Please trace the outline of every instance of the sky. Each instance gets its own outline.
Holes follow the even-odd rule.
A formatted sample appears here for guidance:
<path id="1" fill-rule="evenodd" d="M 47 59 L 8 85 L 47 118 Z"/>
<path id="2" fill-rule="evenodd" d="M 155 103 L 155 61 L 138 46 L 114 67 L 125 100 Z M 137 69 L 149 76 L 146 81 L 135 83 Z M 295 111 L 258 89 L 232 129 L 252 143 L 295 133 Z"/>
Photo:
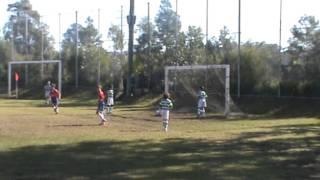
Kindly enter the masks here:
<path id="1" fill-rule="evenodd" d="M 128 36 L 128 27 L 126 21 L 126 17 L 129 12 L 129 4 L 130 0 L 28 0 L 31 2 L 33 9 L 38 11 L 42 17 L 42 21 L 49 25 L 50 34 L 54 37 L 56 43 L 55 47 L 58 48 L 58 40 L 70 25 L 75 22 L 75 11 L 78 11 L 78 20 L 82 25 L 85 21 L 86 17 L 91 16 L 94 20 L 96 27 L 98 27 L 98 9 L 100 9 L 100 31 L 103 35 L 104 47 L 111 49 L 112 44 L 107 36 L 108 28 L 113 24 L 120 25 L 121 19 L 121 6 L 123 6 L 123 18 L 125 35 Z M 241 0 L 241 42 L 251 41 L 256 42 L 279 43 L 280 27 L 280 0 Z M 225 26 L 229 29 L 235 39 L 237 38 L 238 26 L 238 0 L 209 0 L 208 33 L 209 38 L 213 36 L 218 36 L 221 29 Z M 282 46 L 288 46 L 287 42 L 291 35 L 290 30 L 298 21 L 301 16 L 308 15 L 316 16 L 316 19 L 320 19 L 320 12 L 319 10 L 320 0 L 282 0 L 283 4 L 282 13 Z M 206 0 L 178 0 L 178 13 L 181 18 L 182 26 L 182 31 L 186 31 L 189 26 L 196 26 L 201 27 L 204 33 L 206 29 Z M 158 12 L 160 4 L 160 0 L 135 0 L 135 13 L 138 23 L 142 18 L 147 16 L 147 3 L 150 2 L 150 12 L 151 20 L 153 20 Z M 6 11 L 8 4 L 16 2 L 16 0 L 0 0 L 0 29 L 8 20 L 9 13 Z M 59 12 L 61 15 L 61 34 L 59 34 Z M 176 10 L 176 0 L 171 0 L 173 10 Z"/>

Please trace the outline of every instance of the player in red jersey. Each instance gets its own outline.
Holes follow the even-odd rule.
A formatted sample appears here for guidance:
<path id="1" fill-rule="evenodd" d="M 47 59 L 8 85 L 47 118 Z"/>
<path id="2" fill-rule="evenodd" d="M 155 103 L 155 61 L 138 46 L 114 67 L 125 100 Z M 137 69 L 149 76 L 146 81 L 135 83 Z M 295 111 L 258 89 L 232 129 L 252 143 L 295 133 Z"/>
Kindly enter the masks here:
<path id="1" fill-rule="evenodd" d="M 59 103 L 60 98 L 61 100 L 61 94 L 59 90 L 57 88 L 56 90 L 56 85 L 54 84 L 52 84 L 52 88 L 50 94 L 51 98 L 51 102 L 55 113 L 58 114 L 59 112 L 59 107 L 58 109 Z"/>
<path id="2" fill-rule="evenodd" d="M 105 115 L 104 110 L 105 112 L 105 98 L 106 98 L 105 94 L 102 89 L 102 86 L 100 85 L 97 86 L 98 100 L 98 104 L 96 112 L 97 116 L 98 115 L 101 122 L 100 121 L 100 125 L 104 125 L 106 121 Z"/>

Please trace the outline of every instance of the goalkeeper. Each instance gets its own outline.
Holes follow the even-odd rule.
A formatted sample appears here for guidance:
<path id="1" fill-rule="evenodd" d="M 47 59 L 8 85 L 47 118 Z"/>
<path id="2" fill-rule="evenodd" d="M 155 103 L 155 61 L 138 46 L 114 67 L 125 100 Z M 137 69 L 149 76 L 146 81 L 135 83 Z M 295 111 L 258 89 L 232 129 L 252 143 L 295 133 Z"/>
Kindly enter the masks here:
<path id="1" fill-rule="evenodd" d="M 204 92 L 204 88 L 202 85 L 199 89 L 197 96 L 198 96 L 197 111 L 197 117 L 200 118 L 205 117 L 205 109 L 207 106 L 206 98 L 208 97 L 205 91 Z"/>
<path id="2" fill-rule="evenodd" d="M 110 85 L 107 91 L 107 101 L 106 106 L 107 104 L 107 111 L 108 113 L 112 113 L 112 111 L 114 103 L 114 92 L 113 87 L 114 86 Z"/>

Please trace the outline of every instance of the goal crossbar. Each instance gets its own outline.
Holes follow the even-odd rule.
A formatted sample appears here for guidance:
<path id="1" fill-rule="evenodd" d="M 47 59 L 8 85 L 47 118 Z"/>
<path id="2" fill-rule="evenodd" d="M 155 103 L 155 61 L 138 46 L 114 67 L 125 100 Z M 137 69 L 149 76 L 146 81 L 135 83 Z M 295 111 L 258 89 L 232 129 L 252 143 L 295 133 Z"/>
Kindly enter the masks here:
<path id="1" fill-rule="evenodd" d="M 175 70 L 176 71 L 190 70 L 209 69 L 225 69 L 225 109 L 224 114 L 227 116 L 229 114 L 230 108 L 229 101 L 230 103 L 230 65 L 224 64 L 221 64 L 217 65 L 195 65 L 177 66 L 166 66 L 165 69 L 165 92 L 169 93 L 169 78 L 168 80 L 169 71 Z"/>
<path id="2" fill-rule="evenodd" d="M 61 60 L 46 60 L 42 61 L 12 61 L 8 62 L 8 96 L 11 97 L 11 81 L 12 69 L 12 65 L 23 64 L 43 64 L 58 63 L 58 88 L 61 93 L 62 91 L 62 65 Z"/>

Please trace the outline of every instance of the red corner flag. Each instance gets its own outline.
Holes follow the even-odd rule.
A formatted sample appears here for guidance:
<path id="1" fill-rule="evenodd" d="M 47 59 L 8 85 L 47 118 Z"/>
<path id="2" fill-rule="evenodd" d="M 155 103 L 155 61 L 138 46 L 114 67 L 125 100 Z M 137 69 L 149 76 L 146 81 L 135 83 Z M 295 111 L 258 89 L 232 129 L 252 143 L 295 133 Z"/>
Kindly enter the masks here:
<path id="1" fill-rule="evenodd" d="M 16 71 L 15 73 L 15 81 L 19 81 L 20 78 L 18 73 Z"/>

